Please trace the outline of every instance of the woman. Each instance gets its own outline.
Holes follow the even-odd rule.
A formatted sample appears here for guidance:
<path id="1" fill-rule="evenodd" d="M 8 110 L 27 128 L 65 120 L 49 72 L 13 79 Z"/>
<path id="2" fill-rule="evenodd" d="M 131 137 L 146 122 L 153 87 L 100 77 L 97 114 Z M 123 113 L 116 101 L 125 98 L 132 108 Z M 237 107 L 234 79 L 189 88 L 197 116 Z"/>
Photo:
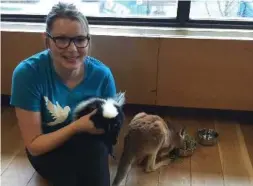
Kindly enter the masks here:
<path id="1" fill-rule="evenodd" d="M 85 17 L 71 4 L 60 3 L 55 5 L 47 16 L 46 25 L 45 41 L 47 49 L 28 58 L 21 62 L 15 69 L 13 74 L 11 104 L 16 108 L 16 113 L 29 160 L 37 172 L 55 186 L 82 186 L 86 185 L 99 186 L 110 186 L 108 158 L 108 151 L 104 144 L 95 137 L 103 133 L 103 131 L 95 129 L 93 123 L 88 119 L 95 111 L 83 117 L 76 121 L 71 122 L 71 113 L 74 107 L 81 101 L 93 96 L 106 97 L 114 96 L 116 92 L 115 84 L 113 76 L 109 68 L 94 58 L 88 56 L 90 45 L 90 35 L 88 23 Z"/>

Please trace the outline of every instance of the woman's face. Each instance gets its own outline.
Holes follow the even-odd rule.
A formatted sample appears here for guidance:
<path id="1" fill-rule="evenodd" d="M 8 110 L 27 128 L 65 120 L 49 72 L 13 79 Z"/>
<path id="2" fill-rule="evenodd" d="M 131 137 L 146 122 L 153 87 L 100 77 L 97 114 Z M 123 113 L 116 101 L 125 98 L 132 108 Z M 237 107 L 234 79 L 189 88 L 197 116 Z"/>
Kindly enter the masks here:
<path id="1" fill-rule="evenodd" d="M 86 42 L 89 42 L 87 38 L 86 39 L 87 33 L 87 32 L 83 25 L 79 22 L 78 21 L 65 18 L 59 18 L 54 21 L 54 22 L 52 26 L 52 29 L 50 33 L 49 32 L 50 36 L 47 36 L 49 40 L 49 47 L 51 51 L 54 62 L 58 67 L 63 68 L 67 70 L 75 70 L 80 68 L 83 64 L 84 59 L 86 56 L 88 52 L 89 44 Z M 69 38 L 75 38 L 75 40 L 70 42 L 70 45 L 69 42 Z M 79 48 L 76 46 L 84 46 L 86 47 Z M 55 38 L 57 40 L 56 42 L 51 38 Z"/>

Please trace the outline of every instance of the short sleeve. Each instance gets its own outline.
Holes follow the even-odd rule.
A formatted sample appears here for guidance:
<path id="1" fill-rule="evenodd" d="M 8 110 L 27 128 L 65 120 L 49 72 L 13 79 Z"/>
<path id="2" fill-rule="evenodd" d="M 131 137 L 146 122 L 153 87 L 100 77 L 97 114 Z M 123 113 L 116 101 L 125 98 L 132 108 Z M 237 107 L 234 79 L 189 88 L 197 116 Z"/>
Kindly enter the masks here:
<path id="1" fill-rule="evenodd" d="M 40 109 L 40 95 L 38 79 L 38 75 L 36 75 L 35 70 L 28 65 L 29 64 L 20 63 L 14 70 L 12 78 L 11 97 L 10 103 L 12 106 L 21 108 L 26 110 L 33 111 L 39 111 Z"/>
<path id="2" fill-rule="evenodd" d="M 112 70 L 108 70 L 107 78 L 105 80 L 105 84 L 104 88 L 105 87 L 103 91 L 103 97 L 107 98 L 110 97 L 114 97 L 116 94 L 116 89 L 115 80 L 111 71 Z"/>

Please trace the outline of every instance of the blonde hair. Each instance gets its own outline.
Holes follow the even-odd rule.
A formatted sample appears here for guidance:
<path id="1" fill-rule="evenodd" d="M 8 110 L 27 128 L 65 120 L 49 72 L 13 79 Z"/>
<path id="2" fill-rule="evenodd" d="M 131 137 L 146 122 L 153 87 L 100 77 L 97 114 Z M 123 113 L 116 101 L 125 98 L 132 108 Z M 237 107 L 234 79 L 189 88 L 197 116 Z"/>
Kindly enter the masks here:
<path id="1" fill-rule="evenodd" d="M 54 21 L 58 18 L 67 18 L 72 20 L 76 20 L 80 22 L 83 25 L 87 32 L 87 34 L 90 34 L 89 25 L 87 18 L 78 10 L 74 4 L 68 3 L 59 2 L 53 6 L 51 10 L 48 14 L 46 20 L 46 30 L 49 34 L 52 29 Z"/>

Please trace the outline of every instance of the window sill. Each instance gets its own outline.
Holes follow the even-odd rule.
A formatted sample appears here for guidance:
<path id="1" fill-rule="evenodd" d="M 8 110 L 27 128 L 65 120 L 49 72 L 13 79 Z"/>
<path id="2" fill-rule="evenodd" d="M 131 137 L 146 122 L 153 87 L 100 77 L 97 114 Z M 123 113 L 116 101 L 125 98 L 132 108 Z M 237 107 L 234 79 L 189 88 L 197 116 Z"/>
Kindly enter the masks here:
<path id="1" fill-rule="evenodd" d="M 232 40 L 253 40 L 253 30 L 219 29 L 190 28 L 174 28 L 152 27 L 145 27 L 123 26 L 110 26 L 90 25 L 91 34 L 94 35 L 120 36 L 129 37 L 134 37 L 157 38 L 178 38 L 201 39 L 211 39 Z M 40 33 L 44 32 L 45 28 L 45 23 L 40 23 L 6 22 L 1 22 L 1 31 L 8 32 L 31 32 Z"/>

